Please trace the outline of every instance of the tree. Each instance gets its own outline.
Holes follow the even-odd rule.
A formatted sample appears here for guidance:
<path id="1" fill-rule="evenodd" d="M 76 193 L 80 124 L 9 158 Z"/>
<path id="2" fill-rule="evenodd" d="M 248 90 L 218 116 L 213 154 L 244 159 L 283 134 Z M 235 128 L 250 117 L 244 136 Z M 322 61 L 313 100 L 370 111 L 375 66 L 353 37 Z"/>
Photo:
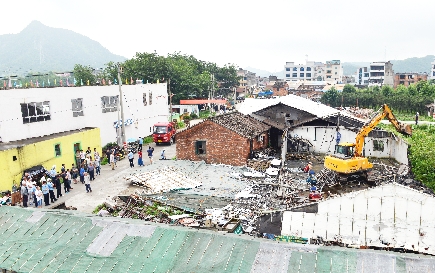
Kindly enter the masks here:
<path id="1" fill-rule="evenodd" d="M 343 93 L 345 93 L 349 94 L 354 93 L 356 92 L 356 88 L 353 86 L 349 84 L 346 84 L 343 89 Z"/>
<path id="2" fill-rule="evenodd" d="M 78 64 L 77 63 L 74 67 L 74 76 L 76 80 L 75 86 L 81 86 L 81 84 L 86 85 L 89 81 L 89 85 L 94 85 L 96 81 L 96 78 L 93 73 L 94 69 L 89 66 L 85 66 Z"/>

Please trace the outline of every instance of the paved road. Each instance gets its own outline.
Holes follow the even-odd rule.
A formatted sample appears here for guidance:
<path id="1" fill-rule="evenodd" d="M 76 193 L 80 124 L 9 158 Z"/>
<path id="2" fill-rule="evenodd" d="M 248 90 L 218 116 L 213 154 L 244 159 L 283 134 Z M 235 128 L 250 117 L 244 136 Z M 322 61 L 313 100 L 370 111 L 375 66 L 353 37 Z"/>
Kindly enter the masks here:
<path id="1" fill-rule="evenodd" d="M 112 202 L 112 198 L 121 194 L 131 192 L 131 189 L 129 192 L 129 184 L 125 179 L 129 174 L 140 171 L 142 167 L 137 166 L 137 154 L 135 154 L 135 167 L 130 169 L 128 159 L 124 159 L 118 162 L 115 170 L 111 170 L 110 164 L 101 167 L 101 175 L 91 182 L 92 193 L 86 193 L 85 186 L 79 182 L 78 184 L 73 184 L 73 190 L 67 194 L 63 193 L 63 196 L 59 200 L 47 207 L 43 206 L 43 208 L 52 208 L 65 201 L 65 206 L 72 206 L 83 212 L 89 213 L 93 211 L 97 205 L 101 204 L 106 201 Z M 160 153 L 165 148 L 166 158 L 171 159 L 176 156 L 176 144 L 170 145 L 156 145 L 153 143 L 143 146 L 144 152 L 143 159 L 145 165 L 149 165 L 150 162 L 145 150 L 147 150 L 149 146 L 154 147 L 154 164 L 159 164 Z M 202 121 L 201 119 L 191 121 L 192 126 Z"/>

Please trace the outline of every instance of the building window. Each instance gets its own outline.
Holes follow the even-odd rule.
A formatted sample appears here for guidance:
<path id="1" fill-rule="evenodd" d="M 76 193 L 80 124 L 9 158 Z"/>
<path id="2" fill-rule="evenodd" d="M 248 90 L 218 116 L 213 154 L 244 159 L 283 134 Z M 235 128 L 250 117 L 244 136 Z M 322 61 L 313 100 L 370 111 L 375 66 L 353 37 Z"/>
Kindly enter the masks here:
<path id="1" fill-rule="evenodd" d="M 196 141 L 195 144 L 195 151 L 197 155 L 201 155 L 206 154 L 206 141 Z"/>
<path id="2" fill-rule="evenodd" d="M 289 76 L 290 78 L 290 74 L 286 74 L 287 79 Z"/>
<path id="3" fill-rule="evenodd" d="M 335 72 L 335 75 L 337 75 L 337 72 Z"/>
<path id="4" fill-rule="evenodd" d="M 384 142 L 382 140 L 378 140 L 374 139 L 373 142 L 373 151 L 384 151 Z"/>
<path id="5" fill-rule="evenodd" d="M 150 90 L 149 97 L 149 104 L 152 105 L 152 93 Z"/>
<path id="6" fill-rule="evenodd" d="M 297 73 L 292 73 L 292 77 L 297 77 Z"/>
<path id="7" fill-rule="evenodd" d="M 332 72 L 332 70 L 327 70 L 326 72 L 327 74 L 331 74 Z"/>
<path id="8" fill-rule="evenodd" d="M 102 113 L 114 112 L 118 110 L 117 105 L 118 107 L 118 100 L 119 96 L 103 96 L 102 98 L 101 96 L 102 109 Z"/>
<path id="9" fill-rule="evenodd" d="M 306 71 L 311 71 L 311 67 L 307 67 Z"/>
<path id="10" fill-rule="evenodd" d="M 332 77 L 330 76 L 325 77 L 329 79 Z"/>
<path id="11" fill-rule="evenodd" d="M 301 66 L 300 71 L 304 71 L 304 67 L 302 67 Z"/>
<path id="12" fill-rule="evenodd" d="M 368 77 L 367 78 L 369 77 L 369 73 L 364 73 L 364 77 Z"/>
<path id="13" fill-rule="evenodd" d="M 286 67 L 286 71 L 290 71 L 290 68 L 288 67 Z"/>
<path id="14" fill-rule="evenodd" d="M 293 71 L 297 71 L 297 67 L 293 67 Z"/>
<path id="15" fill-rule="evenodd" d="M 54 148 L 55 152 L 55 155 L 56 157 L 61 156 L 61 149 L 60 144 L 55 144 Z"/>
<path id="16" fill-rule="evenodd" d="M 311 77 L 311 73 L 306 73 L 306 77 Z"/>
<path id="17" fill-rule="evenodd" d="M 404 85 L 406 83 L 403 81 L 399 81 L 399 85 Z"/>
<path id="18" fill-rule="evenodd" d="M 83 116 L 83 98 L 79 98 L 75 99 L 71 99 L 72 107 L 73 117 Z"/>
<path id="19" fill-rule="evenodd" d="M 147 94 L 145 93 L 143 93 L 143 102 L 144 106 L 147 106 Z"/>
<path id="20" fill-rule="evenodd" d="M 300 73 L 300 77 L 304 77 L 304 73 Z"/>
<path id="21" fill-rule="evenodd" d="M 51 119 L 50 112 L 50 103 L 49 101 L 45 101 L 43 102 L 39 102 L 23 103 L 19 105 L 21 105 L 21 109 L 23 121 L 23 124 L 37 122 L 50 120 Z"/>

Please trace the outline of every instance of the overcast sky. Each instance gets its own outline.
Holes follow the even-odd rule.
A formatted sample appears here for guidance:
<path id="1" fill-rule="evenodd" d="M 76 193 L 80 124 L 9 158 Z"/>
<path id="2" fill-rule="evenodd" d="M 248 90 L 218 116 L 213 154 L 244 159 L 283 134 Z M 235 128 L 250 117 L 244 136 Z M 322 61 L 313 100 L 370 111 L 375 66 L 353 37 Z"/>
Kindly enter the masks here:
<path id="1" fill-rule="evenodd" d="M 80 0 L 69 1 L 31 0 L 16 0 L 1 2 L 0 34 L 17 33 L 23 29 L 33 20 L 37 20 L 48 26 L 72 30 L 99 42 L 113 53 L 130 58 L 137 52 L 155 52 L 164 55 L 178 51 L 187 54 L 191 54 L 201 60 L 215 62 L 219 64 L 232 63 L 242 67 L 251 67 L 276 72 L 282 70 L 286 61 L 304 62 L 307 54 L 309 60 L 322 61 L 338 59 L 344 62 L 357 61 L 377 61 L 387 59 L 404 59 L 410 57 L 420 57 L 435 53 L 435 36 L 432 29 L 435 22 L 435 1 L 370 0 L 361 1 L 345 0 L 293 0 L 243 1 L 237 0 L 199 1 L 181 0 L 142 1 Z"/>

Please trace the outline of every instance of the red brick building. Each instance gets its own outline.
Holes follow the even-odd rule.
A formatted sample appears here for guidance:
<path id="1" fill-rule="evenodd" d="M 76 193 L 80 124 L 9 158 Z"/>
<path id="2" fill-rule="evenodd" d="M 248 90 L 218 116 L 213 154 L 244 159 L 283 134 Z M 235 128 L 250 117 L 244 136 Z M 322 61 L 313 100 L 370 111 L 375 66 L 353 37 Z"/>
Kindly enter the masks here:
<path id="1" fill-rule="evenodd" d="M 176 151 L 177 159 L 185 160 L 198 161 L 204 160 L 207 164 L 224 164 L 238 166 L 245 165 L 247 160 L 250 156 L 252 151 L 266 148 L 268 144 L 268 134 L 269 126 L 249 116 L 236 112 L 232 112 L 227 114 L 217 116 L 209 119 L 177 134 L 176 139 Z"/>
<path id="2" fill-rule="evenodd" d="M 427 79 L 428 78 L 426 73 L 421 74 L 419 73 L 396 73 L 394 76 L 394 88 L 396 88 L 398 87 L 396 86 L 403 85 L 406 87 L 417 82 L 422 80 L 426 81 Z"/>

